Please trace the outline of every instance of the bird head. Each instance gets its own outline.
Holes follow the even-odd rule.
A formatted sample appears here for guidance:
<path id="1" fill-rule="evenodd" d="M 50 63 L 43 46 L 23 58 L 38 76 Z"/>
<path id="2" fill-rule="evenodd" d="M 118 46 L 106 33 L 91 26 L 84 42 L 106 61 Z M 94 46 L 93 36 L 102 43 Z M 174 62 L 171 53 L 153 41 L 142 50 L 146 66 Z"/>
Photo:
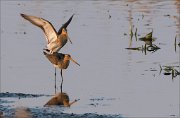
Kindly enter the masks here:
<path id="1" fill-rule="evenodd" d="M 63 28 L 61 34 L 66 35 L 67 35 L 67 29 Z"/>
<path id="2" fill-rule="evenodd" d="M 70 60 L 76 64 L 80 66 L 79 62 L 78 64 L 74 59 L 72 59 L 71 55 L 67 54 L 66 54 L 64 58 L 66 60 Z"/>

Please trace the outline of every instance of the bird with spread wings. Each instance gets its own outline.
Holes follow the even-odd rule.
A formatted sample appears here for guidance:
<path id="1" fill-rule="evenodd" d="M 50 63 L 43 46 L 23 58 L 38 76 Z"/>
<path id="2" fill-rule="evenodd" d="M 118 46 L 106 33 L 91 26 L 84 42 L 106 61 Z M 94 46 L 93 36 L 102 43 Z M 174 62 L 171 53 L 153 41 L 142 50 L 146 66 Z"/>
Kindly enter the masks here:
<path id="1" fill-rule="evenodd" d="M 20 15 L 25 19 L 29 21 L 33 24 L 41 28 L 43 31 L 45 35 L 47 43 L 47 49 L 49 50 L 50 54 L 55 53 L 53 52 L 57 52 L 67 43 L 67 39 L 68 40 L 72 43 L 68 35 L 67 31 L 67 27 L 70 23 L 74 15 L 74 14 L 70 17 L 68 21 L 62 25 L 58 32 L 57 32 L 53 26 L 49 21 L 42 18 L 41 18 L 34 16 L 23 14 Z"/>

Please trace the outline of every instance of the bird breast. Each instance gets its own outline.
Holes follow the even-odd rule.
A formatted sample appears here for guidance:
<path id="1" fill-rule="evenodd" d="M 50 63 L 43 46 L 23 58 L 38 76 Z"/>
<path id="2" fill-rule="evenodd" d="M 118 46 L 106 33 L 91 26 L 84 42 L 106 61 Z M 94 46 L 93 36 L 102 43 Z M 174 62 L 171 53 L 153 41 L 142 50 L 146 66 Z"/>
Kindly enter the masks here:
<path id="1" fill-rule="evenodd" d="M 63 69 L 67 69 L 67 68 L 69 65 L 70 61 L 68 60 L 63 60 L 63 62 L 59 62 L 58 64 L 58 68 Z"/>

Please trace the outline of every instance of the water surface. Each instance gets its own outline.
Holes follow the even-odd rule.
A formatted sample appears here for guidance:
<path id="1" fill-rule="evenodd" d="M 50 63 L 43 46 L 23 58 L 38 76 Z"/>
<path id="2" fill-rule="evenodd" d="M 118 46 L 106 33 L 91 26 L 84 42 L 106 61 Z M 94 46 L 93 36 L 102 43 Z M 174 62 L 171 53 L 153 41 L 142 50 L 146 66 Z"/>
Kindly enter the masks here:
<path id="1" fill-rule="evenodd" d="M 81 66 L 77 66 L 71 62 L 67 70 L 63 71 L 64 81 L 63 87 L 65 92 L 67 92 L 72 100 L 78 98 L 81 100 L 69 109 L 64 110 L 65 113 L 87 113 L 110 114 L 121 114 L 130 117 L 162 117 L 179 116 L 179 76 L 172 78 L 161 73 L 159 65 L 179 66 L 179 46 L 175 48 L 174 44 L 175 36 L 177 36 L 177 42 L 179 42 L 180 33 L 179 14 L 180 5 L 178 0 L 155 0 L 151 1 L 141 0 L 130 0 L 126 1 L 1 1 L 1 92 L 16 92 L 40 94 L 54 94 L 54 68 L 51 64 L 45 57 L 42 50 L 46 44 L 43 32 L 37 27 L 22 18 L 19 13 L 23 13 L 41 17 L 50 21 L 54 26 L 58 30 L 63 23 L 74 13 L 76 13 L 71 23 L 68 27 L 68 32 L 73 44 L 67 43 L 60 52 L 70 54 Z M 131 40 L 129 33 L 132 26 L 134 32 L 137 27 L 137 38 L 144 36 L 153 30 L 153 37 L 157 38 L 153 43 L 157 45 L 160 49 L 154 52 L 149 52 L 145 53 L 141 51 L 127 50 L 124 48 L 141 47 L 145 43 L 136 39 L 134 35 Z M 35 99 L 30 99 L 31 103 L 35 102 L 34 106 L 43 106 L 42 101 L 38 103 Z M 59 70 L 57 76 L 59 86 L 61 79 Z M 30 106 L 27 101 L 20 105 Z M 179 67 L 175 68 L 179 71 Z"/>

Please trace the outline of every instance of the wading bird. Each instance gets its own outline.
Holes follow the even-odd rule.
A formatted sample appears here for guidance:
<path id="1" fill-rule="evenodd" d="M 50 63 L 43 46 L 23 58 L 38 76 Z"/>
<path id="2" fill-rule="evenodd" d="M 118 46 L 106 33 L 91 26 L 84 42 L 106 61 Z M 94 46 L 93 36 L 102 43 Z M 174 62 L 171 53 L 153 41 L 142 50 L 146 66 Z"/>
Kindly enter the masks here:
<path id="1" fill-rule="evenodd" d="M 54 52 L 53 54 L 49 54 L 48 51 L 50 50 L 44 49 L 43 52 L 44 54 L 52 64 L 53 64 L 55 68 L 57 68 L 61 69 L 61 76 L 62 80 L 61 84 L 60 88 L 61 86 L 61 94 L 62 92 L 62 88 L 63 80 L 62 69 L 67 69 L 68 65 L 69 67 L 70 60 L 76 64 L 80 66 L 80 64 L 79 64 L 74 60 L 72 58 L 69 54 L 65 54 Z M 55 83 L 55 93 L 56 91 L 56 81 Z M 56 77 L 56 74 L 55 75 Z"/>
<path id="2" fill-rule="evenodd" d="M 34 16 L 27 15 L 23 14 L 20 15 L 25 19 L 29 21 L 33 24 L 41 28 L 45 34 L 46 39 L 47 43 L 47 48 L 45 49 L 48 49 L 51 54 L 54 52 L 58 52 L 67 42 L 68 39 L 72 43 L 69 37 L 68 38 L 67 28 L 67 27 L 70 23 L 74 15 L 74 13 L 66 23 L 62 25 L 58 32 L 55 29 L 52 24 L 48 21 L 42 18 L 41 18 Z"/>
<path id="3" fill-rule="evenodd" d="M 50 54 L 54 54 L 52 53 L 57 52 L 67 43 L 68 38 L 71 43 L 72 45 L 72 43 L 68 35 L 67 31 L 67 27 L 70 23 L 74 15 L 74 14 L 70 17 L 68 21 L 62 25 L 58 32 L 55 29 L 52 24 L 48 21 L 42 18 L 36 17 L 37 16 L 32 16 L 24 14 L 21 14 L 21 16 L 25 19 L 29 21 L 33 24 L 41 28 L 43 31 L 45 35 L 47 43 L 47 47 L 46 48 Z M 55 86 L 56 84 L 56 67 L 55 69 Z M 56 89 L 55 92 L 56 94 Z"/>

